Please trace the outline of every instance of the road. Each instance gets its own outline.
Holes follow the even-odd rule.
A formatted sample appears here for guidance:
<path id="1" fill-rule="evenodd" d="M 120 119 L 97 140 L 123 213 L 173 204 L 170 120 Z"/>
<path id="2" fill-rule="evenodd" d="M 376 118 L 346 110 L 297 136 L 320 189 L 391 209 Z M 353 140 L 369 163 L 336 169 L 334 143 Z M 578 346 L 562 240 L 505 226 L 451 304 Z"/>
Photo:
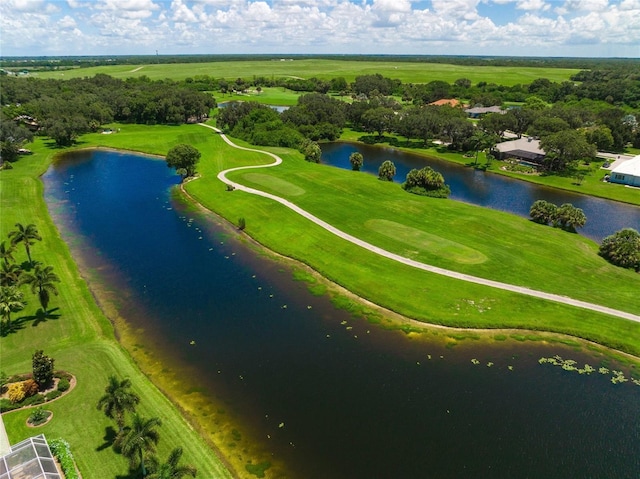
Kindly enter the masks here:
<path id="1" fill-rule="evenodd" d="M 273 163 L 262 165 L 238 167 L 221 171 L 216 177 L 226 184 L 232 185 L 235 189 L 267 198 L 277 202 L 287 207 L 321 227 L 339 237 L 378 255 L 425 271 L 460 280 L 556 302 L 617 317 L 640 323 L 640 316 L 630 313 L 564 296 L 491 280 L 437 267 L 410 259 L 385 250 L 340 230 L 287 200 L 272 194 L 251 188 L 229 180 L 226 175 L 234 171 L 273 167 L 282 163 L 282 159 L 275 154 L 262 150 L 243 147 L 236 145 L 218 129 L 200 122 L 200 125 L 216 131 L 227 144 L 234 148 L 247 151 L 262 153 L 274 159 Z"/>

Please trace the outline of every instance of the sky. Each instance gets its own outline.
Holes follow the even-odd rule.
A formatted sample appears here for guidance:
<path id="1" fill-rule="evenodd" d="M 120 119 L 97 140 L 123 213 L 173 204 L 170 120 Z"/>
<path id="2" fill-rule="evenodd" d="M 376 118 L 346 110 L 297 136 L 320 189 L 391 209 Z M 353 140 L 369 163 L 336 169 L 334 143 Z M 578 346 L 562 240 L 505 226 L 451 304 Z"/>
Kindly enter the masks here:
<path id="1" fill-rule="evenodd" d="M 203 54 L 381 54 L 612 57 L 640 58 L 640 0 L 0 0 L 0 56 L 13 56 Z"/>

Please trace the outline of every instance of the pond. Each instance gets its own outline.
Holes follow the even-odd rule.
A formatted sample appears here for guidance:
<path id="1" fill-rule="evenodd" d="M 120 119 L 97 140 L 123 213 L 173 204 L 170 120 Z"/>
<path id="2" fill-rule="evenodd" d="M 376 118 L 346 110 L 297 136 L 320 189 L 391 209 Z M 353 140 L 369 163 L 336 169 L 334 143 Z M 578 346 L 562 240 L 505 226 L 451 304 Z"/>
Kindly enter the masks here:
<path id="1" fill-rule="evenodd" d="M 442 173 L 451 190 L 451 199 L 512 213 L 528 218 L 531 205 L 540 198 L 558 205 L 569 203 L 584 210 L 587 219 L 585 227 L 579 229 L 579 233 L 597 242 L 623 228 L 630 227 L 640 231 L 640 207 L 609 200 L 601 199 L 526 182 L 448 162 L 443 160 L 428 158 L 386 147 L 339 142 L 321 144 L 322 154 L 322 163 L 350 170 L 349 155 L 357 150 L 364 156 L 364 163 L 362 171 L 377 175 L 379 168 L 383 161 L 390 160 L 394 162 L 397 172 L 394 180 L 400 183 L 404 181 L 408 172 L 414 168 L 418 169 L 429 166 Z"/>
<path id="2" fill-rule="evenodd" d="M 96 278 L 117 297 L 118 312 L 135 329 L 144 331 L 138 347 L 159 351 L 168 370 L 185 364 L 185 378 L 198 384 L 199 395 L 222 401 L 226 410 L 197 418 L 214 431 L 224 415 L 239 418 L 238 430 L 267 456 L 254 459 L 286 464 L 285 477 L 311 479 L 406 478 L 497 478 L 638 477 L 640 470 L 640 387 L 630 383 L 613 385 L 609 374 L 582 375 L 538 363 L 538 358 L 557 354 L 597 367 L 600 359 L 561 345 L 501 341 L 465 340 L 447 348 L 442 333 L 417 335 L 386 329 L 335 307 L 327 296 L 315 296 L 282 264 L 257 253 L 211 215 L 191 208 L 170 192 L 179 179 L 162 161 L 110 151 L 76 153 L 53 165 L 44 176 L 47 203 L 53 217 L 88 278 Z"/>

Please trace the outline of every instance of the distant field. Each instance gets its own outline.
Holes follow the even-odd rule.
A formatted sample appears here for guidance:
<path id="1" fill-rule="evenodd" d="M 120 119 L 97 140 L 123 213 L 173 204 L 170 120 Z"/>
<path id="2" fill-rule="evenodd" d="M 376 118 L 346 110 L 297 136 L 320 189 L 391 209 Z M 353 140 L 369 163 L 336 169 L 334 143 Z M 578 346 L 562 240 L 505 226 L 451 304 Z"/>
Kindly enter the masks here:
<path id="1" fill-rule="evenodd" d="M 527 84 L 537 78 L 543 77 L 558 82 L 569 80 L 571 75 L 577 73 L 578 69 L 522 67 L 466 66 L 435 63 L 415 63 L 384 61 L 364 61 L 360 62 L 335 60 L 307 59 L 309 60 L 277 61 L 270 60 L 175 64 L 119 65 L 94 67 L 62 71 L 33 73 L 36 77 L 66 79 L 89 76 L 93 76 L 98 73 L 104 73 L 117 78 L 135 77 L 145 75 L 152 79 L 182 79 L 199 75 L 207 75 L 219 78 L 235 79 L 239 77 L 246 78 L 261 76 L 269 78 L 294 77 L 308 78 L 315 77 L 327 80 L 338 77 L 343 77 L 348 81 L 353 81 L 359 75 L 380 73 L 384 76 L 400 80 L 405 83 L 425 83 L 435 80 L 441 80 L 451 83 L 460 78 L 468 78 L 474 83 L 480 82 L 495 83 L 509 86 L 517 84 Z"/>

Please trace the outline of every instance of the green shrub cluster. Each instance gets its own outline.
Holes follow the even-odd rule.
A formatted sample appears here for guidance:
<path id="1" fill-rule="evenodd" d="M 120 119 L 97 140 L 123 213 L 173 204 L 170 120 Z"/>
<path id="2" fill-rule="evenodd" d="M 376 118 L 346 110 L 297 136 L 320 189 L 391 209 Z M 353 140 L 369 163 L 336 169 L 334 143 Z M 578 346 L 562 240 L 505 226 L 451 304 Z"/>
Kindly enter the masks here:
<path id="1" fill-rule="evenodd" d="M 61 393 L 67 391 L 70 387 L 70 383 L 68 379 L 64 378 L 60 379 L 57 386 L 57 390 Z"/>
<path id="2" fill-rule="evenodd" d="M 50 449 L 59 462 L 66 478 L 67 479 L 78 479 L 79 477 L 76 469 L 75 462 L 68 443 L 66 440 L 59 438 L 48 442 Z"/>

